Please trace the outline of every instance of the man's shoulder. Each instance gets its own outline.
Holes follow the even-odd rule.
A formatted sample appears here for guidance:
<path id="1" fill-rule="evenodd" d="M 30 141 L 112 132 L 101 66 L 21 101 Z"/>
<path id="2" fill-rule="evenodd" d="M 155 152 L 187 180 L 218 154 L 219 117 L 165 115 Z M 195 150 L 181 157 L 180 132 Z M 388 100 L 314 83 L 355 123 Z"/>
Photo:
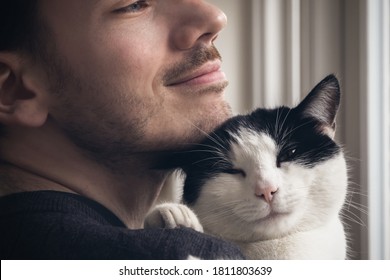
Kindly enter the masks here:
<path id="1" fill-rule="evenodd" d="M 58 219 L 62 217 L 65 221 L 69 220 L 70 223 L 80 221 L 85 222 L 87 220 L 94 221 L 97 223 L 124 227 L 124 224 L 110 211 L 99 203 L 87 198 L 76 194 L 56 191 L 36 191 L 32 192 L 27 192 L 17 193 L 6 196 L 0 198 L 0 217 L 9 221 L 23 219 L 28 216 L 33 221 L 38 222 L 42 220 Z"/>
<path id="2" fill-rule="evenodd" d="M 46 192 L 42 193 L 27 193 L 0 198 L 0 209 L 5 211 L 0 212 L 0 223 L 3 229 L 0 234 L 1 251 L 2 259 L 186 259 L 190 256 L 203 259 L 241 259 L 242 255 L 238 248 L 231 244 L 216 238 L 186 228 L 168 229 L 146 229 L 132 230 L 128 229 L 111 213 L 98 204 L 79 197 L 75 197 L 64 194 Z"/>

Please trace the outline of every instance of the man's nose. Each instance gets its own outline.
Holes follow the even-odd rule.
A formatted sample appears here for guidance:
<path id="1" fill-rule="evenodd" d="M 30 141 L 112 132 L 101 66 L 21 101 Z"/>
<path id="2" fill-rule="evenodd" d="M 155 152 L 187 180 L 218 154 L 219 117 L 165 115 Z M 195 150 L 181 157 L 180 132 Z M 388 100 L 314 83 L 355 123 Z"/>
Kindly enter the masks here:
<path id="1" fill-rule="evenodd" d="M 202 0 L 184 0 L 180 1 L 177 1 L 175 9 L 177 9 L 174 21 L 174 27 L 171 34 L 171 42 L 174 48 L 182 50 L 190 49 L 194 47 L 198 44 L 202 44 L 207 46 L 211 46 L 213 42 L 217 37 L 219 33 L 227 24 L 227 19 L 225 14 L 218 8 Z"/>

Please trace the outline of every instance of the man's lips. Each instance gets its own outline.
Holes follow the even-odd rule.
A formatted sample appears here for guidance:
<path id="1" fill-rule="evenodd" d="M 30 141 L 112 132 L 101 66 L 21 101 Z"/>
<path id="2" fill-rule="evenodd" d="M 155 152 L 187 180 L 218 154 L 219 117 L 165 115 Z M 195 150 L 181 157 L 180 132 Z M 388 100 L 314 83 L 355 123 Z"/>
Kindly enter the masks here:
<path id="1" fill-rule="evenodd" d="M 203 65 L 197 69 L 188 73 L 184 73 L 184 74 L 177 77 L 167 83 L 167 86 L 171 87 L 176 86 L 187 85 L 191 86 L 196 85 L 208 84 L 227 80 L 225 74 L 221 69 L 221 61 L 214 61 L 212 62 L 208 62 Z"/>

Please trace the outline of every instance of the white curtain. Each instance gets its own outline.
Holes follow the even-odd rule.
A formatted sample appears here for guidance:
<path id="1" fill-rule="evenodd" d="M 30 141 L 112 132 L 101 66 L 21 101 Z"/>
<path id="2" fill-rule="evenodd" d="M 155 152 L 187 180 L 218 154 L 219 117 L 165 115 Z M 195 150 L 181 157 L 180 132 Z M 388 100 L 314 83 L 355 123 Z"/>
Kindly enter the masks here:
<path id="1" fill-rule="evenodd" d="M 364 29 L 363 49 L 361 58 L 365 66 L 362 70 L 361 86 L 362 90 L 362 122 L 363 126 L 362 145 L 362 163 L 363 171 L 362 184 L 368 186 L 368 198 L 369 216 L 368 223 L 369 257 L 375 259 L 390 259 L 390 135 L 390 0 L 368 0 L 362 2 L 363 12 L 362 20 Z"/>
<path id="2" fill-rule="evenodd" d="M 320 80 L 329 73 L 334 73 L 339 77 L 343 92 L 343 106 L 338 121 L 338 137 L 345 145 L 351 171 L 351 190 L 356 193 L 352 198 L 350 205 L 351 215 L 353 220 L 350 224 L 352 232 L 354 258 L 390 259 L 390 167 L 389 163 L 390 157 L 390 123 L 389 119 L 390 105 L 389 97 L 390 93 L 390 60 L 389 27 L 390 7 L 390 0 L 252 0 L 252 82 L 253 86 L 252 101 L 253 106 L 271 106 L 283 104 L 294 105 Z"/>
<path id="3" fill-rule="evenodd" d="M 228 96 L 235 112 L 241 113 L 259 106 L 294 105 L 319 81 L 329 73 L 335 73 L 340 80 L 343 94 L 342 107 L 338 117 L 337 139 L 344 144 L 350 167 L 350 186 L 353 194 L 350 205 L 351 217 L 350 228 L 354 258 L 390 259 L 390 184 L 389 180 L 390 166 L 389 138 L 390 125 L 389 116 L 390 108 L 389 93 L 390 89 L 389 58 L 390 46 L 389 42 L 390 32 L 389 20 L 390 14 L 390 0 L 209 0 L 224 10 L 228 16 L 228 26 L 217 42 L 224 59 L 224 67 L 230 81 Z"/>

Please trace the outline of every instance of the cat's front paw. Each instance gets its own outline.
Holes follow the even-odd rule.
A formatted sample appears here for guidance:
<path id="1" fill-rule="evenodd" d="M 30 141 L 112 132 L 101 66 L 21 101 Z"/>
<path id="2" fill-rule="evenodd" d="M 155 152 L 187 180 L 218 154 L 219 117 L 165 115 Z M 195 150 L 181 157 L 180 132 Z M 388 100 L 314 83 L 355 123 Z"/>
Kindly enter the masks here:
<path id="1" fill-rule="evenodd" d="M 181 226 L 188 227 L 200 232 L 203 232 L 203 228 L 194 212 L 184 204 L 168 203 L 164 203 L 154 208 L 147 216 L 144 223 L 145 228 L 176 228 Z"/>

